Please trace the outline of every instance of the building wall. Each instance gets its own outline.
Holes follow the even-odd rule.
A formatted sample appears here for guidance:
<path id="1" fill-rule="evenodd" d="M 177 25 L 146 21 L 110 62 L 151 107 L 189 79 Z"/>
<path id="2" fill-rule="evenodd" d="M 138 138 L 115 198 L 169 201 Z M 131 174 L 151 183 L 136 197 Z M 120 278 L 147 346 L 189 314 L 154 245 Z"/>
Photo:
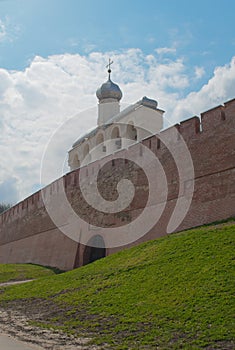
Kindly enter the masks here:
<path id="1" fill-rule="evenodd" d="M 193 200 L 185 218 L 176 231 L 235 216 L 235 99 L 202 114 L 200 119 L 195 117 L 180 123 L 175 126 L 186 142 L 193 161 L 195 177 Z M 93 226 L 114 227 L 122 226 L 125 233 L 125 224 L 130 222 L 142 212 L 147 202 L 148 196 L 148 182 L 145 174 L 135 163 L 121 158 L 128 150 L 121 150 L 120 153 L 116 153 L 107 157 L 108 163 L 101 168 L 101 160 L 91 163 L 84 168 L 75 170 L 47 186 L 46 191 L 52 195 L 59 192 L 59 183 L 63 182 L 68 199 L 75 212 L 86 221 L 90 222 L 90 229 L 87 241 L 93 236 L 102 235 L 102 229 L 98 230 Z M 13 207 L 0 216 L 0 263 L 30 262 L 50 266 L 56 266 L 62 269 L 67 270 L 87 263 L 87 249 L 84 244 L 80 244 L 63 234 L 63 227 L 69 224 L 67 217 L 61 217 L 60 227 L 58 229 L 47 213 L 42 198 L 42 193 L 39 191 Z M 142 144 L 149 148 L 157 156 L 163 167 L 166 175 L 168 188 L 167 204 L 163 213 L 154 227 L 142 237 L 131 245 L 166 235 L 168 223 L 179 196 L 179 178 L 177 168 L 171 153 L 156 135 L 143 140 Z M 133 200 L 127 208 L 119 213 L 105 214 L 93 209 L 83 198 L 79 184 L 79 174 L 82 170 L 88 179 L 92 177 L 94 170 L 99 168 L 98 187 L 105 200 L 113 200 L 117 198 L 116 185 L 123 176 L 131 180 L 135 187 L 135 195 Z M 166 129 L 161 134 L 161 138 L 171 138 L 171 129 Z M 107 248 L 104 254 L 108 255 L 125 247 Z M 129 151 L 133 148 L 144 157 L 139 144 L 132 144 Z M 177 138 L 172 140 L 174 150 L 180 147 Z M 192 185 L 190 180 L 183 184 L 184 188 Z M 81 228 L 77 227 L 78 236 L 81 232 Z"/>
<path id="2" fill-rule="evenodd" d="M 163 111 L 156 109 L 150 108 L 140 104 L 134 110 L 130 110 L 127 114 L 121 117 L 121 119 L 115 120 L 112 116 L 118 114 L 116 109 L 111 106 L 119 106 L 119 102 L 114 102 L 110 103 L 103 103 L 99 104 L 99 115 L 103 115 L 102 114 L 106 108 L 105 116 L 105 120 L 103 124 L 98 123 L 99 127 L 95 133 L 87 136 L 78 144 L 69 151 L 69 162 L 70 170 L 74 170 L 81 166 L 97 160 L 115 152 L 120 149 L 127 147 L 136 141 L 140 141 L 145 138 L 160 131 L 163 126 Z M 132 138 L 128 130 L 129 124 L 133 125 L 136 129 L 136 140 Z M 109 115 L 110 125 L 105 124 L 108 120 L 106 115 Z M 104 106 L 104 110 L 100 107 Z M 114 108 L 112 113 L 111 114 L 112 108 Z"/>

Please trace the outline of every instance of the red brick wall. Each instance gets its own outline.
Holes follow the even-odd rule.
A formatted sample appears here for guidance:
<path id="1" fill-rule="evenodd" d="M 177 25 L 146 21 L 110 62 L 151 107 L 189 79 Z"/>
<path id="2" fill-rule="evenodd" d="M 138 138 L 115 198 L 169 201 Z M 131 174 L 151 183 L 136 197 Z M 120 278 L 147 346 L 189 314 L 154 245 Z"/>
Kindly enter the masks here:
<path id="1" fill-rule="evenodd" d="M 235 216 L 235 99 L 201 114 L 201 120 L 196 116 L 175 126 L 186 142 L 192 158 L 195 172 L 195 185 L 193 199 L 189 211 L 177 230 L 180 230 Z M 32 262 L 44 265 L 56 266 L 64 270 L 83 265 L 84 245 L 77 243 L 63 234 L 54 224 L 47 213 L 42 200 L 41 192 L 38 192 L 16 205 L 0 216 L 0 263 Z M 136 190 L 134 199 L 124 211 L 114 214 L 102 214 L 87 204 L 81 193 L 78 182 L 79 170 L 74 171 L 63 177 L 68 199 L 74 210 L 85 220 L 89 220 L 90 224 L 106 227 L 114 227 L 122 225 L 125 231 L 125 224 L 130 222 L 141 213 L 145 206 L 148 198 L 148 183 L 145 173 L 132 162 L 121 159 L 115 159 L 112 163 L 112 156 L 108 156 L 110 160 L 100 171 L 98 186 L 101 193 L 106 200 L 112 200 L 117 198 L 116 186 L 119 180 L 124 177 L 129 178 L 134 185 Z M 151 230 L 132 245 L 161 236 L 166 235 L 166 227 L 176 203 L 179 193 L 179 182 L 177 168 L 171 153 L 157 137 L 153 136 L 143 141 L 143 144 L 153 151 L 161 162 L 167 178 L 168 188 L 167 204 L 161 218 Z M 60 179 L 46 187 L 52 194 L 58 192 Z M 100 167 L 100 160 L 88 165 L 86 177 L 91 175 L 94 167 Z M 171 128 L 163 131 L 162 136 L 171 138 Z M 124 248 L 122 247 L 105 250 L 107 255 Z M 177 139 L 172 141 L 174 148 L 178 147 L 179 143 Z M 66 217 L 60 221 L 62 226 L 67 224 Z M 139 153 L 140 145 L 133 145 Z M 128 152 L 124 150 L 119 152 L 120 156 Z M 190 186 L 189 182 L 183 186 Z M 94 235 L 98 233 L 94 229 Z"/>

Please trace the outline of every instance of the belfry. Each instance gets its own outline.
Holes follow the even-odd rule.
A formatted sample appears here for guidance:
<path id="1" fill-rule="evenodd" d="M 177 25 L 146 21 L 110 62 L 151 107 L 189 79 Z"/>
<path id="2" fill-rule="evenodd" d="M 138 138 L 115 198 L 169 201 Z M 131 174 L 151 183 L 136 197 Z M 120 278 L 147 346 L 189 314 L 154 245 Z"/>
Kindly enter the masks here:
<path id="1" fill-rule="evenodd" d="M 127 147 L 133 143 L 142 141 L 143 139 L 159 132 L 163 127 L 163 117 L 164 111 L 158 108 L 158 104 L 155 100 L 145 97 L 124 109 L 120 112 L 120 102 L 123 95 L 119 86 L 111 80 L 111 64 L 114 62 L 109 59 L 109 64 L 105 67 L 108 68 L 108 80 L 97 89 L 96 94 L 98 101 L 98 110 L 97 127 L 88 133 L 79 138 L 73 145 L 69 153 L 69 166 L 71 171 L 89 163 L 113 153 L 116 151 Z M 148 130 L 152 131 L 150 134 Z"/>

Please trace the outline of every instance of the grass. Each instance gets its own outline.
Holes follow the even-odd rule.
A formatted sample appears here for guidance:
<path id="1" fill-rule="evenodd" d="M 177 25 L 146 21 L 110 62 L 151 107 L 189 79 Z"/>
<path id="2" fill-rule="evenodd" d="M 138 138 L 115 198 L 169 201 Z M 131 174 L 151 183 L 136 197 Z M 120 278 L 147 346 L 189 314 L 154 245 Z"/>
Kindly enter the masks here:
<path id="1" fill-rule="evenodd" d="M 211 227 L 202 227 L 148 242 L 105 258 L 83 267 L 60 275 L 48 277 L 22 285 L 7 287 L 0 295 L 0 306 L 28 309 L 28 315 L 33 323 L 45 327 L 52 327 L 77 335 L 92 334 L 94 343 L 99 344 L 107 343 L 110 349 L 158 349 L 162 350 L 179 349 L 234 349 L 234 286 L 234 249 L 235 225 L 228 224 Z"/>
<path id="2" fill-rule="evenodd" d="M 0 264 L 0 283 L 18 281 L 20 281 L 32 279 L 37 279 L 41 277 L 50 276 L 54 275 L 54 274 L 59 272 L 59 270 L 31 264 Z"/>

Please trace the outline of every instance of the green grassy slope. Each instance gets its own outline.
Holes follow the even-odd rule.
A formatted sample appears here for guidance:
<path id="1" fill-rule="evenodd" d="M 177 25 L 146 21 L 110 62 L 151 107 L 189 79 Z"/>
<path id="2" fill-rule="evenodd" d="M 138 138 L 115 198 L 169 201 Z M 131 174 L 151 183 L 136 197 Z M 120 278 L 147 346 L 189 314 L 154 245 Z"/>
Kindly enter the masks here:
<path id="1" fill-rule="evenodd" d="M 233 294 L 235 289 L 234 280 L 234 255 L 235 225 L 228 224 L 215 227 L 204 227 L 176 234 L 146 243 L 100 260 L 94 263 L 66 273 L 17 286 L 4 288 L 4 293 L 0 293 L 0 305 L 7 307 L 11 306 L 26 308 L 30 310 L 28 314 L 34 322 L 45 327 L 51 326 L 76 334 L 83 334 L 87 332 L 93 335 L 94 342 L 99 343 L 106 342 L 113 349 L 234 349 L 234 303 Z M 37 307 L 43 315 L 42 319 L 37 319 Z"/>
<path id="2" fill-rule="evenodd" d="M 21 281 L 31 279 L 36 279 L 40 277 L 50 276 L 55 274 L 57 271 L 50 268 L 46 268 L 38 265 L 28 264 L 0 264 L 0 283 L 16 281 Z"/>

